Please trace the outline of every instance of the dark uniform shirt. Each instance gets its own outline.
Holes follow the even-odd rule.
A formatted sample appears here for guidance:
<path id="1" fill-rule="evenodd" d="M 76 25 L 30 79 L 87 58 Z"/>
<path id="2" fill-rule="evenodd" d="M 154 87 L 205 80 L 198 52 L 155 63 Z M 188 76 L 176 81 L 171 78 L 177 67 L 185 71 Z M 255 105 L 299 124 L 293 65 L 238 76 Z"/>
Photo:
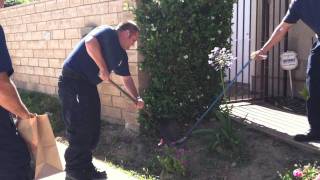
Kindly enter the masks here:
<path id="1" fill-rule="evenodd" d="M 320 34 L 320 0 L 293 0 L 287 13 L 285 17 L 284 18 L 284 22 L 292 24 L 297 22 L 300 19 L 313 30 L 316 34 Z"/>
<path id="2" fill-rule="evenodd" d="M 108 68 L 109 72 L 113 71 L 117 74 L 123 76 L 129 76 L 130 74 L 128 64 L 128 57 L 126 52 L 120 45 L 118 38 L 117 31 L 109 26 L 104 25 L 96 28 L 90 32 L 87 36 L 94 36 L 98 41 L 100 45 L 103 57 L 105 61 Z M 79 74 L 91 83 L 96 85 L 102 81 L 98 76 L 99 71 L 98 67 L 94 61 L 89 55 L 86 49 L 85 44 L 84 37 L 76 46 L 71 53 L 67 58 L 63 66 Z"/>
<path id="3" fill-rule="evenodd" d="M 22 139 L 18 134 L 9 112 L 0 106 L 0 174 L 4 173 L 11 173 L 10 169 L 11 170 L 17 169 L 23 167 L 28 166 L 30 159 L 26 146 Z M 10 56 L 6 45 L 5 34 L 0 24 L 0 73 L 6 72 L 9 76 L 13 73 L 13 69 Z"/>

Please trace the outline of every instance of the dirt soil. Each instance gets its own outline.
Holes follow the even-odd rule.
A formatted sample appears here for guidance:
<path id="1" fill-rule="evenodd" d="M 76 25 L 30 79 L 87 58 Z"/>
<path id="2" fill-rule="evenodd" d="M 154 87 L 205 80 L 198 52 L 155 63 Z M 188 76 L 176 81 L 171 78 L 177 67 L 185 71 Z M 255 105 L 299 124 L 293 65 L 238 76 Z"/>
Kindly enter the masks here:
<path id="1" fill-rule="evenodd" d="M 295 147 L 275 138 L 240 124 L 235 124 L 235 129 L 241 141 L 239 147 L 240 153 L 236 156 L 230 158 L 228 155 L 209 151 L 208 146 L 210 140 L 200 136 L 190 138 L 182 147 L 178 147 L 187 150 L 187 175 L 179 179 L 192 180 L 271 180 L 279 179 L 278 170 L 282 173 L 288 168 L 292 168 L 294 164 L 299 162 L 308 163 L 318 160 L 318 155 Z M 156 177 L 153 179 L 158 179 L 161 172 L 161 168 L 156 156 L 163 153 L 163 148 L 157 147 L 158 139 L 141 135 L 136 135 L 125 130 L 123 126 L 109 124 L 103 123 L 100 142 L 97 149 L 93 154 L 99 159 L 109 161 L 128 170 L 133 170 L 137 172 Z M 215 127 L 215 121 L 203 124 L 201 128 Z"/>

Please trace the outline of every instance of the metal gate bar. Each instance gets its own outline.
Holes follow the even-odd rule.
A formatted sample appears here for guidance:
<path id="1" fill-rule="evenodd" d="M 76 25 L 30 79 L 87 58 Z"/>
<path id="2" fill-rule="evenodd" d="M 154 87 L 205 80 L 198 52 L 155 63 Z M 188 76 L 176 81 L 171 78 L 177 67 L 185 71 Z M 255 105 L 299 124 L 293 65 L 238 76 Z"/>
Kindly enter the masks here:
<path id="1" fill-rule="evenodd" d="M 227 81 L 230 81 L 239 70 L 243 68 L 244 63 L 249 60 L 250 51 L 261 48 L 268 39 L 275 28 L 281 21 L 289 5 L 289 0 L 249 0 L 237 0 L 237 4 L 235 7 L 234 22 L 233 33 L 234 33 L 232 41 L 234 55 L 237 57 L 237 62 L 233 65 L 232 69 L 227 71 L 228 76 Z M 287 72 L 280 69 L 280 53 L 287 50 L 288 46 L 288 36 L 286 36 L 285 41 L 280 43 L 269 52 L 267 61 L 257 62 L 252 62 L 252 64 L 237 80 L 232 90 L 228 94 L 227 99 L 231 102 L 238 102 L 252 100 L 266 100 L 269 98 L 278 97 L 287 95 Z M 252 15 L 256 16 L 254 19 Z M 251 26 L 255 23 L 254 27 Z"/>

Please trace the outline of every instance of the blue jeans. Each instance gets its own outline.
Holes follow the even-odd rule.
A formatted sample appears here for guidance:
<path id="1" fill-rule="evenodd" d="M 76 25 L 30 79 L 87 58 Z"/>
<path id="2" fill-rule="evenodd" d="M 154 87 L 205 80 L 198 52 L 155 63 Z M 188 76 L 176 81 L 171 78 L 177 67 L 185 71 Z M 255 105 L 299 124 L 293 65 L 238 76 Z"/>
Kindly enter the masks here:
<path id="1" fill-rule="evenodd" d="M 320 42 L 318 39 L 314 44 L 312 49 L 311 50 L 308 60 L 307 70 L 306 83 L 309 94 L 309 98 L 307 101 L 307 107 L 308 119 L 310 126 L 310 132 L 316 134 L 320 135 Z"/>
<path id="2" fill-rule="evenodd" d="M 63 116 L 64 122 L 66 126 L 66 135 L 69 141 L 69 145 L 65 153 L 66 167 L 66 171 L 79 170 L 87 169 L 93 166 L 92 163 L 92 152 L 96 147 L 98 143 L 100 134 L 100 128 L 101 124 L 100 115 L 101 111 L 99 95 L 97 89 L 97 87 L 84 80 L 74 78 L 61 75 L 58 84 L 59 88 L 58 93 L 62 104 L 63 112 Z"/>

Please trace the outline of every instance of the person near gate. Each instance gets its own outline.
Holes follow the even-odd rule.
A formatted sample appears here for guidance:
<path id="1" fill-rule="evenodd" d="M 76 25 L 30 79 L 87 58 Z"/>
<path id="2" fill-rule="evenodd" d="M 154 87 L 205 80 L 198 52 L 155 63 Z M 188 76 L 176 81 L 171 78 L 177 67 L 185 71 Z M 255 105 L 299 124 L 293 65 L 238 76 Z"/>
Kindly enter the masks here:
<path id="1" fill-rule="evenodd" d="M 18 117 L 18 121 L 28 119 L 35 116 L 26 108 L 23 102 L 22 102 L 14 83 L 10 78 L 14 71 L 12 65 L 11 59 L 7 48 L 4 30 L 0 24 L 0 180 L 32 180 L 32 173 L 30 165 L 30 156 L 28 151 L 27 146 L 22 138 L 19 134 L 16 128 L 15 124 L 13 120 L 13 115 Z"/>
<path id="2" fill-rule="evenodd" d="M 292 0 L 289 8 L 285 16 L 280 24 L 276 28 L 271 36 L 261 49 L 254 52 L 255 57 L 253 58 L 256 60 L 262 60 L 266 56 L 267 52 L 285 36 L 290 28 L 299 20 L 301 20 L 316 33 L 317 37 L 317 41 L 314 43 L 309 55 L 308 60 L 306 76 L 306 83 L 309 94 L 309 97 L 307 101 L 307 108 L 308 120 L 310 127 L 310 131 L 306 134 L 299 134 L 294 136 L 294 140 L 301 142 L 306 142 L 320 140 L 320 74 L 320 41 L 319 37 L 320 33 L 320 10 L 320 0 Z"/>
<path id="3" fill-rule="evenodd" d="M 132 97 L 136 98 L 136 107 L 141 110 L 145 105 L 138 93 L 129 71 L 127 51 L 137 41 L 139 33 L 139 29 L 135 23 L 131 21 L 127 21 L 119 24 L 116 28 L 106 25 L 99 26 L 95 28 L 82 38 L 67 58 L 63 66 L 62 74 L 59 78 L 58 86 L 59 88 L 58 92 L 62 105 L 64 122 L 66 126 L 66 133 L 69 145 L 65 152 L 66 168 L 66 179 L 88 180 L 95 179 L 103 179 L 107 177 L 105 171 L 98 171 L 92 163 L 92 152 L 96 147 L 99 139 L 101 122 L 100 118 L 101 108 L 97 85 L 103 81 L 109 81 L 111 71 L 120 76 L 126 88 Z"/>

